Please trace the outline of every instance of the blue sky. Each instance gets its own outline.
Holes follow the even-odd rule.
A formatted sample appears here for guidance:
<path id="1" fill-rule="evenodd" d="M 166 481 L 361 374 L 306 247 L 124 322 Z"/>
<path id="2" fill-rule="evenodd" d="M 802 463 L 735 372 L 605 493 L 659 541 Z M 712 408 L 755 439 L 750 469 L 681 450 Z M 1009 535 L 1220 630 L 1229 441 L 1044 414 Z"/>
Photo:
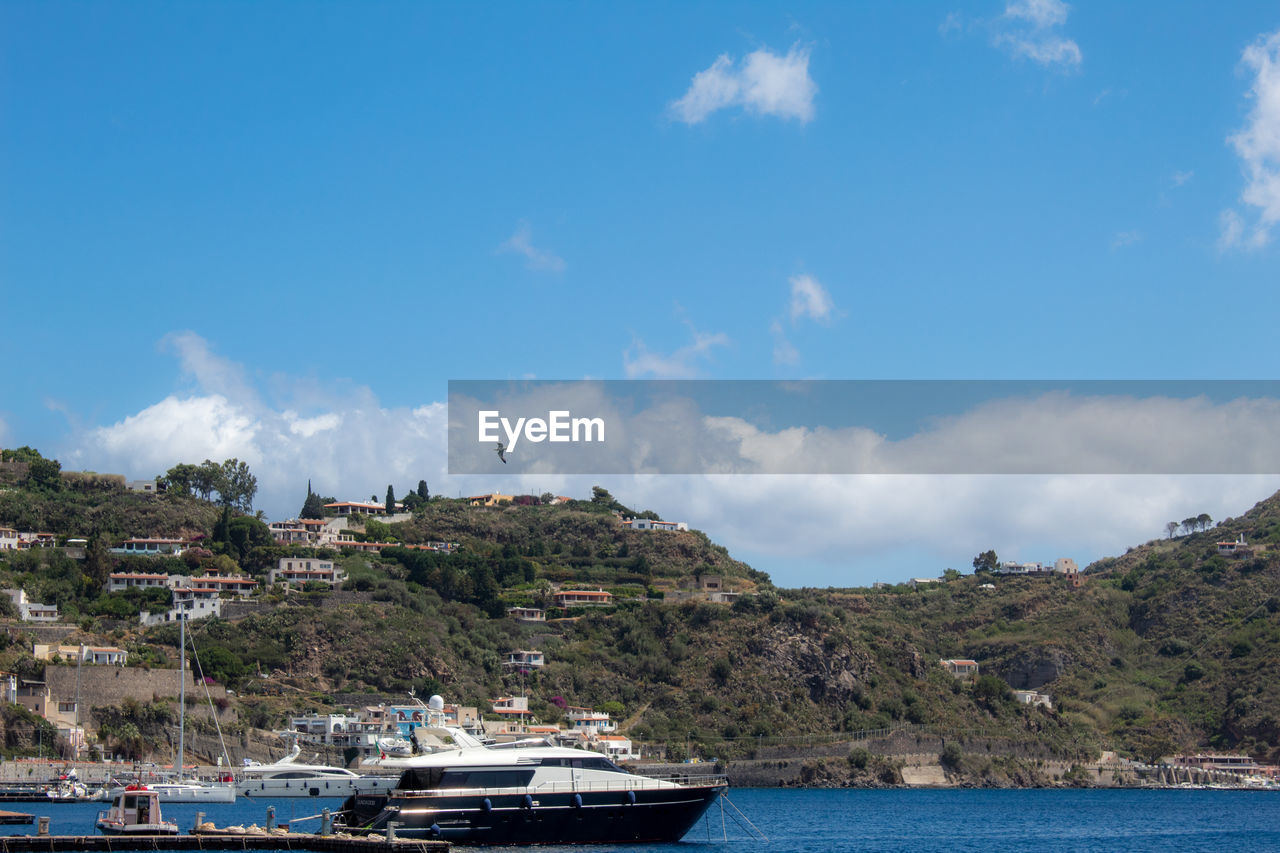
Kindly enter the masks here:
<path id="1" fill-rule="evenodd" d="M 0 6 L 0 264 L 7 391 L 0 399 L 0 443 L 34 445 L 79 466 L 149 477 L 173 462 L 239 454 L 261 472 L 264 510 L 289 515 L 308 476 L 353 497 L 427 476 L 449 491 L 482 491 L 502 483 L 445 477 L 436 415 L 450 378 L 1272 378 L 1275 374 L 1276 250 L 1271 227 L 1280 216 L 1280 13 L 1273 3 L 1012 3 L 817 4 L 11 3 Z M 787 560 L 731 523 L 715 484 L 610 483 L 698 525 L 786 583 L 824 583 L 966 563 L 974 541 L 1099 554 L 1158 534 L 1162 516 L 1201 506 L 1235 514 L 1275 488 L 1272 482 L 1123 483 L 1113 489 L 1128 521 L 1084 546 L 1028 520 L 962 537 L 970 521 L 910 543 L 850 546 L 875 536 L 839 517 L 823 549 Z M 733 488 L 733 518 L 768 509 L 770 489 Z M 989 483 L 990 518 L 1028 493 Z"/>

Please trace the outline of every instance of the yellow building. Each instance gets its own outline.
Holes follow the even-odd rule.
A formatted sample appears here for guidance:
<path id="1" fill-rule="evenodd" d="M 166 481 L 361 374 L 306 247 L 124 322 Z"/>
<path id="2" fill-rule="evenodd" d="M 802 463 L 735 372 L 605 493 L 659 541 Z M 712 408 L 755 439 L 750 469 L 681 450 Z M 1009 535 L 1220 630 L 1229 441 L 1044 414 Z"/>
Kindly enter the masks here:
<path id="1" fill-rule="evenodd" d="M 486 506 L 491 507 L 513 502 L 515 496 L 502 494 L 486 494 L 484 495 L 472 496 L 468 498 L 470 506 Z"/>

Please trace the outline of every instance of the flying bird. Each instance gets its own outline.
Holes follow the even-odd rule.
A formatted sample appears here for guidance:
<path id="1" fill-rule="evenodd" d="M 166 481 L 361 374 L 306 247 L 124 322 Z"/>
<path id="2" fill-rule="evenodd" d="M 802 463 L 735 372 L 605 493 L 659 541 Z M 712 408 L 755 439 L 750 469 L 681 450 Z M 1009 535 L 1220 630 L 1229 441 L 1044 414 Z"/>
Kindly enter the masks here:
<path id="1" fill-rule="evenodd" d="M 496 452 L 500 460 L 505 464 L 506 464 L 505 456 L 504 455 L 506 448 L 505 444 L 500 441 L 497 443 Z"/>

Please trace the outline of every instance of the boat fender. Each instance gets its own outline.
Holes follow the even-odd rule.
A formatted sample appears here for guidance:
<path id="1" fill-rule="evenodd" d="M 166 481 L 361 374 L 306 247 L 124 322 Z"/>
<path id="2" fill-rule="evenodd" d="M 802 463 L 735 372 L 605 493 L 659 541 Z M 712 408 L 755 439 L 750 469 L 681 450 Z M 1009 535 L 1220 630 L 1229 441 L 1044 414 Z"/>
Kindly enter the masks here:
<path id="1" fill-rule="evenodd" d="M 492 803 L 490 798 L 485 797 L 482 802 L 482 810 L 487 813 L 492 812 Z"/>
<path id="2" fill-rule="evenodd" d="M 580 794 L 575 793 L 573 799 L 572 803 L 574 808 L 581 808 L 583 804 L 582 798 Z"/>
<path id="3" fill-rule="evenodd" d="M 522 804 L 524 808 L 532 810 L 533 804 L 533 800 L 531 795 L 527 794 L 523 797 L 523 802 Z"/>
<path id="4" fill-rule="evenodd" d="M 634 790 L 629 790 L 627 793 L 627 803 L 633 805 L 636 803 L 636 795 Z"/>
<path id="5" fill-rule="evenodd" d="M 439 837 L 441 831 L 440 827 L 437 823 L 433 823 L 429 828 L 429 831 L 433 837 Z"/>

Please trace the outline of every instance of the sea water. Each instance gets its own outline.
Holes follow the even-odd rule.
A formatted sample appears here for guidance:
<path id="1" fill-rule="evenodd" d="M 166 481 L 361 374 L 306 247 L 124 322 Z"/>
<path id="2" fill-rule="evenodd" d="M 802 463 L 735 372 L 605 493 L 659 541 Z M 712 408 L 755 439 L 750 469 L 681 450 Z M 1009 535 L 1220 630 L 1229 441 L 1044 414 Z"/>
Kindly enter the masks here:
<path id="1" fill-rule="evenodd" d="M 1280 791 L 1188 790 L 856 790 L 733 789 L 725 802 L 715 804 L 678 845 L 634 845 L 623 848 L 631 853 L 684 851 L 690 853 L 869 851 L 928 851 L 997 853 L 1123 851 L 1280 851 Z M 187 833 L 199 811 L 218 826 L 265 824 L 267 807 L 274 807 L 277 822 L 291 823 L 295 831 L 318 831 L 322 808 L 339 809 L 340 799 L 239 799 L 233 804 L 164 804 L 162 813 Z M 92 834 L 97 812 L 107 804 L 12 804 L 5 808 L 51 818 L 51 834 Z M 619 849 L 614 847 L 539 848 L 539 852 L 559 850 L 588 853 Z M 0 834 L 32 834 L 35 826 L 5 826 Z"/>

